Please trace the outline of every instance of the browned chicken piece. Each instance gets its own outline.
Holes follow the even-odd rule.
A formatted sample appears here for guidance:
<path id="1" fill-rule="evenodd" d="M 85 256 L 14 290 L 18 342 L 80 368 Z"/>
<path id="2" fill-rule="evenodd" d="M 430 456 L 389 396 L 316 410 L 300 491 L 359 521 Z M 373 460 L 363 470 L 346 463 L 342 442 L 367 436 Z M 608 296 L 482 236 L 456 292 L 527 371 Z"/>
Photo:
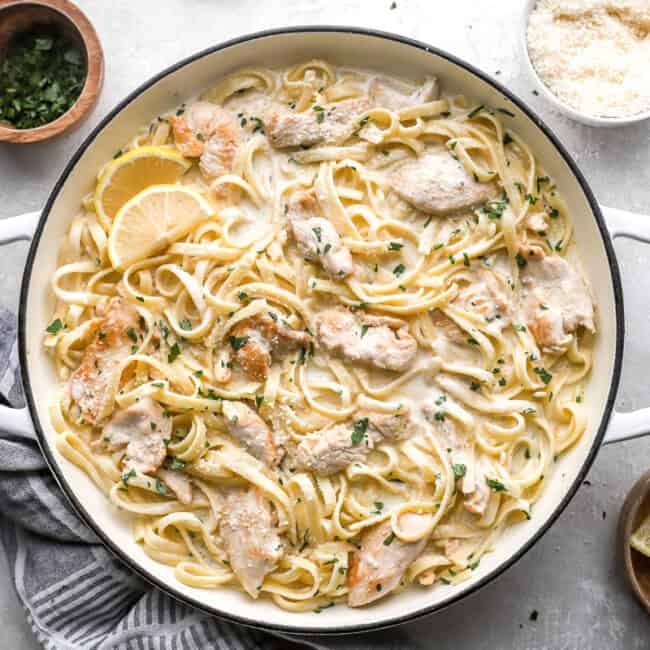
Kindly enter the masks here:
<path id="1" fill-rule="evenodd" d="M 359 311 L 354 313 L 344 308 L 332 308 L 320 313 L 317 319 L 318 337 L 320 342 L 327 351 L 349 362 L 367 364 L 383 369 L 402 372 L 410 366 L 417 354 L 417 343 L 408 331 L 407 323 L 397 318 L 373 316 Z"/>
<path id="2" fill-rule="evenodd" d="M 359 550 L 353 552 L 350 562 L 348 582 L 349 591 L 348 603 L 352 608 L 369 604 L 387 595 L 398 586 L 402 577 L 408 568 L 421 554 L 427 545 L 428 537 L 412 542 L 404 542 L 393 534 L 390 519 L 368 529 L 362 535 Z M 430 516 L 413 513 L 405 513 L 400 518 L 400 529 L 412 535 L 422 530 L 430 521 Z"/>
<path id="3" fill-rule="evenodd" d="M 235 359 L 240 365 L 246 374 L 255 380 L 262 381 L 266 379 L 273 360 L 284 357 L 290 352 L 300 348 L 308 349 L 312 340 L 311 336 L 306 332 L 300 332 L 280 322 L 279 316 L 274 318 L 265 314 L 260 314 L 240 322 L 231 330 L 231 344 L 236 341 Z"/>
<path id="4" fill-rule="evenodd" d="M 458 306 L 468 311 L 476 313 L 482 316 L 489 322 L 495 321 L 504 326 L 510 323 L 511 317 L 511 306 L 509 302 L 504 284 L 499 282 L 495 273 L 487 269 L 481 268 L 474 272 L 472 282 L 461 289 L 453 304 Z"/>
<path id="5" fill-rule="evenodd" d="M 228 433 L 244 445 L 247 451 L 270 467 L 277 465 L 280 459 L 280 451 L 277 446 L 273 432 L 262 418 L 252 409 L 242 402 L 236 401 L 223 401 L 223 413 Z"/>
<path id="6" fill-rule="evenodd" d="M 354 421 L 334 425 L 321 430 L 303 439 L 296 448 L 295 460 L 298 469 L 314 472 L 322 476 L 327 476 L 343 470 L 352 463 L 362 461 L 370 450 L 385 439 L 392 441 L 402 440 L 416 434 L 419 428 L 405 408 L 403 412 L 396 415 L 361 411 L 356 414 Z"/>
<path id="7" fill-rule="evenodd" d="M 426 80 L 421 86 L 411 93 L 402 92 L 391 84 L 390 80 L 376 79 L 370 84 L 369 93 L 372 103 L 379 108 L 385 108 L 394 111 L 399 111 L 406 108 L 433 101 L 440 97 L 438 80 L 434 77 Z"/>
<path id="8" fill-rule="evenodd" d="M 554 353 L 564 351 L 571 342 L 572 338 L 578 327 L 582 326 L 591 332 L 595 331 L 593 302 L 583 278 L 562 257 L 555 255 L 545 256 L 539 247 L 522 247 L 519 252 L 526 264 L 521 268 L 522 296 L 522 309 L 529 329 L 542 349 Z"/>
<path id="9" fill-rule="evenodd" d="M 536 212 L 528 215 L 524 222 L 525 228 L 538 234 L 544 234 L 547 232 L 549 225 L 548 220 L 548 216 L 546 212 Z"/>
<path id="10" fill-rule="evenodd" d="M 448 150 L 440 147 L 430 149 L 416 160 L 404 164 L 392 173 L 389 180 L 393 190 L 404 200 L 420 211 L 436 216 L 444 216 L 479 206 L 496 197 L 499 191 L 496 183 L 481 183 L 470 176 L 460 162 L 454 159 Z"/>
<path id="11" fill-rule="evenodd" d="M 132 345 L 140 338 L 139 316 L 135 308 L 122 298 L 113 298 L 103 310 L 98 310 L 98 315 L 104 318 L 97 328 L 95 337 L 86 348 L 81 363 L 68 380 L 71 399 L 75 401 L 80 410 L 82 420 L 96 427 L 112 412 L 116 390 L 112 386 L 111 377 L 123 360 L 131 354 Z"/>
<path id="12" fill-rule="evenodd" d="M 271 111 L 267 111 L 263 118 L 266 133 L 272 145 L 277 148 L 304 146 L 310 146 L 320 144 L 341 144 L 362 126 L 361 121 L 362 114 L 370 108 L 369 102 L 365 99 L 348 99 L 342 101 L 321 106 L 316 105 L 302 112 L 296 112 L 284 106 L 280 106 Z"/>
<path id="13" fill-rule="evenodd" d="M 246 591 L 252 598 L 257 598 L 265 576 L 275 568 L 283 554 L 281 540 L 274 522 L 270 503 L 258 489 L 252 488 L 246 490 L 232 490 L 227 494 L 223 517 L 220 523 L 220 533 L 229 558 L 230 566 Z"/>
<path id="14" fill-rule="evenodd" d="M 214 178 L 226 174 L 231 170 L 236 154 L 240 138 L 240 132 L 239 127 L 230 113 L 215 104 L 203 101 L 197 101 L 188 107 L 186 111 L 180 116 L 173 116 L 168 118 L 173 130 L 175 142 L 180 152 L 187 157 L 198 157 L 200 170 L 206 178 Z"/>
<path id="15" fill-rule="evenodd" d="M 178 500 L 185 505 L 192 503 L 192 487 L 190 479 L 184 472 L 178 470 L 166 469 L 162 468 L 157 471 L 157 475 L 168 489 L 175 494 Z"/>
<path id="16" fill-rule="evenodd" d="M 364 411 L 358 411 L 355 417 L 358 419 L 368 418 L 368 428 L 370 432 L 375 431 L 383 437 L 394 441 L 409 438 L 418 433 L 420 427 L 411 416 L 409 407 L 403 407 L 399 413 L 394 414 Z"/>
<path id="17" fill-rule="evenodd" d="M 468 334 L 460 327 L 440 309 L 436 309 L 431 312 L 431 321 L 436 328 L 445 338 L 454 343 L 459 344 L 467 343 Z"/>
<path id="18" fill-rule="evenodd" d="M 316 198 L 313 192 L 298 192 L 292 196 L 288 206 L 287 218 L 289 222 L 292 234 L 303 257 L 310 261 L 319 260 L 325 271 L 335 280 L 343 279 L 353 273 L 353 264 L 352 257 L 348 248 L 342 244 L 341 239 L 333 225 L 325 218 L 318 216 L 319 206 Z"/>
<path id="19" fill-rule="evenodd" d="M 163 408 L 151 398 L 145 397 L 134 403 L 126 409 L 118 409 L 102 429 L 102 439 L 107 448 L 111 451 L 126 447 L 123 466 L 126 471 L 134 470 L 146 474 L 151 474 L 160 468 L 167 454 L 165 440 L 171 438 L 171 418 L 165 418 Z"/>

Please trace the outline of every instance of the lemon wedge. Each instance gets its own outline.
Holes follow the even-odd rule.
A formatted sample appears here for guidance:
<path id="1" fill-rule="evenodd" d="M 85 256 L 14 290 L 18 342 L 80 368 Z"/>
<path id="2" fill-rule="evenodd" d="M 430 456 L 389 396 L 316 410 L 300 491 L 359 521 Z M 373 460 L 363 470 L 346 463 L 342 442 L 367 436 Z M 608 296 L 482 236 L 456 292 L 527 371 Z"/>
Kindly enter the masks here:
<path id="1" fill-rule="evenodd" d="M 152 185 L 174 183 L 191 167 L 192 163 L 175 150 L 166 147 L 154 146 L 142 146 L 122 155 L 111 162 L 102 173 L 97 185 L 94 197 L 95 210 L 101 221 L 108 226 L 125 203 L 142 190 Z"/>
<path id="2" fill-rule="evenodd" d="M 645 556 L 650 557 L 650 515 L 648 515 L 637 530 L 632 534 L 629 541 L 630 545 Z"/>
<path id="3" fill-rule="evenodd" d="M 167 184 L 148 187 L 134 196 L 121 207 L 115 218 L 108 240 L 108 254 L 114 268 L 121 270 L 133 263 L 158 253 L 163 250 L 171 243 L 186 235 L 196 224 L 208 218 L 214 213 L 208 202 L 197 192 L 185 186 Z"/>

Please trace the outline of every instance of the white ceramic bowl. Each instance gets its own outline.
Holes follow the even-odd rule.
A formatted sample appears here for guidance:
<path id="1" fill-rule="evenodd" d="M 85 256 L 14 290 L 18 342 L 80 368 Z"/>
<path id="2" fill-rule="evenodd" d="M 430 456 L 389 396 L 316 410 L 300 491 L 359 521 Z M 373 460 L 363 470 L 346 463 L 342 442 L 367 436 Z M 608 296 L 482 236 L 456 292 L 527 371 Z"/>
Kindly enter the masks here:
<path id="1" fill-rule="evenodd" d="M 521 37 L 520 41 L 526 68 L 533 79 L 541 94 L 560 111 L 575 121 L 591 126 L 600 127 L 619 127 L 634 124 L 650 118 L 650 110 L 624 117 L 604 117 L 581 112 L 558 98 L 542 80 L 538 74 L 531 60 L 528 49 L 527 34 L 528 23 L 530 15 L 539 0 L 526 0 L 522 14 L 520 33 Z"/>
<path id="2" fill-rule="evenodd" d="M 610 235 L 627 235 L 650 241 L 650 220 L 615 211 L 606 211 L 607 224 L 582 174 L 558 140 L 521 100 L 479 71 L 452 56 L 424 44 L 389 34 L 349 28 L 304 27 L 253 34 L 199 53 L 162 72 L 126 98 L 96 128 L 70 160 L 40 215 L 0 220 L 0 243 L 33 236 L 22 287 L 19 317 L 19 348 L 21 371 L 28 407 L 19 411 L 0 407 L 1 426 L 17 435 L 36 436 L 53 473 L 77 512 L 110 550 L 139 575 L 180 600 L 227 619 L 287 632 L 350 633 L 400 623 L 445 607 L 491 581 L 525 553 L 549 527 L 575 494 L 606 436 L 611 439 L 640 434 L 650 429 L 650 409 L 624 415 L 613 410 L 621 369 L 624 326 L 620 279 Z M 50 281 L 57 264 L 57 249 L 82 198 L 95 186 L 97 169 L 113 156 L 116 144 L 127 141 L 138 127 L 240 67 L 253 65 L 282 66 L 323 56 L 335 63 L 371 68 L 416 80 L 436 74 L 445 88 L 471 97 L 480 103 L 506 109 L 514 115 L 503 117 L 508 127 L 516 130 L 529 144 L 556 181 L 573 217 L 577 250 L 598 304 L 598 329 L 592 370 L 586 390 L 589 424 L 583 437 L 554 465 L 554 475 L 535 507 L 532 518 L 508 528 L 491 553 L 485 556 L 469 580 L 455 587 L 440 585 L 432 589 L 412 588 L 365 608 L 331 607 L 318 614 L 285 612 L 263 598 L 255 601 L 233 588 L 197 589 L 176 581 L 173 568 L 153 561 L 134 540 L 128 515 L 115 509 L 84 472 L 58 454 L 48 408 L 58 382 L 53 363 L 42 347 L 43 333 L 51 318 L 53 303 Z"/>

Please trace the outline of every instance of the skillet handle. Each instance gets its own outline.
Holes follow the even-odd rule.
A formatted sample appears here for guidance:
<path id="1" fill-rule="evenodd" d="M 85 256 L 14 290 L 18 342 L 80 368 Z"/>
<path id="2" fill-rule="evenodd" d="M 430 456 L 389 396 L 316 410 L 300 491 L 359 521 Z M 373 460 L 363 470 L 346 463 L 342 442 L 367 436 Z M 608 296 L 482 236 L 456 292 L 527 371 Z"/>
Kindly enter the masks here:
<path id="1" fill-rule="evenodd" d="M 31 240 L 41 215 L 40 210 L 13 217 L 0 219 L 0 245 L 22 240 Z M 0 404 L 0 429 L 3 433 L 7 433 L 14 437 L 35 439 L 35 434 L 31 418 L 27 407 L 16 409 Z M 3 381 L 4 377 L 0 379 L 0 385 Z"/>
<path id="2" fill-rule="evenodd" d="M 31 240 L 41 215 L 41 211 L 36 211 L 12 217 L 0 219 L 0 245 L 22 240 Z"/>
<path id="3" fill-rule="evenodd" d="M 608 229 L 612 239 L 620 237 L 630 238 L 641 242 L 650 243 L 650 216 L 643 215 L 600 205 Z M 635 411 L 627 412 L 613 411 L 604 440 L 604 444 L 631 439 L 650 434 L 650 406 Z"/>

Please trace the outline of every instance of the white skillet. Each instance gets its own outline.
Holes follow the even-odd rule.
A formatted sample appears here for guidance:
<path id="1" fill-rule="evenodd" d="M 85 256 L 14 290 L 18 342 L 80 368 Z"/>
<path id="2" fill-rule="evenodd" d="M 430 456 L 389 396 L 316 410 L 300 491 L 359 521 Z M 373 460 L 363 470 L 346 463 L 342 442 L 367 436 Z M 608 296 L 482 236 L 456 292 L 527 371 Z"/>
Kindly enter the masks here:
<path id="1" fill-rule="evenodd" d="M 547 126 L 520 99 L 470 65 L 432 47 L 391 34 L 340 27 L 301 27 L 253 34 L 201 52 L 160 73 L 121 102 L 91 134 L 72 157 L 41 212 L 0 220 L 0 244 L 22 239 L 32 239 L 23 279 L 19 315 L 19 356 L 28 407 L 18 410 L 0 407 L 0 426 L 20 437 L 36 437 L 56 479 L 78 513 L 109 549 L 141 576 L 178 599 L 212 613 L 250 625 L 292 632 L 344 633 L 357 632 L 403 622 L 440 609 L 463 598 L 495 578 L 531 548 L 563 510 L 577 490 L 602 444 L 650 432 L 650 408 L 624 414 L 613 410 L 621 372 L 624 330 L 621 284 L 612 239 L 621 235 L 650 243 L 650 218 L 599 206 L 578 167 Z M 60 242 L 82 197 L 94 188 L 97 170 L 140 126 L 238 68 L 251 65 L 282 66 L 320 56 L 335 63 L 371 68 L 414 79 L 436 74 L 444 85 L 493 107 L 502 107 L 515 114 L 503 119 L 525 139 L 556 181 L 568 204 L 575 227 L 575 242 L 598 307 L 598 327 L 593 366 L 584 399 L 590 416 L 587 431 L 575 447 L 558 460 L 552 477 L 530 520 L 509 528 L 491 553 L 483 559 L 470 580 L 458 586 L 440 586 L 433 589 L 413 588 L 360 610 L 339 606 L 315 613 L 287 613 L 264 599 L 254 601 L 233 589 L 202 590 L 183 585 L 173 578 L 173 569 L 155 562 L 134 542 L 128 518 L 113 507 L 83 472 L 60 456 L 55 447 L 55 435 L 47 410 L 57 380 L 52 363 L 43 351 L 42 338 L 54 307 L 49 287 Z"/>

